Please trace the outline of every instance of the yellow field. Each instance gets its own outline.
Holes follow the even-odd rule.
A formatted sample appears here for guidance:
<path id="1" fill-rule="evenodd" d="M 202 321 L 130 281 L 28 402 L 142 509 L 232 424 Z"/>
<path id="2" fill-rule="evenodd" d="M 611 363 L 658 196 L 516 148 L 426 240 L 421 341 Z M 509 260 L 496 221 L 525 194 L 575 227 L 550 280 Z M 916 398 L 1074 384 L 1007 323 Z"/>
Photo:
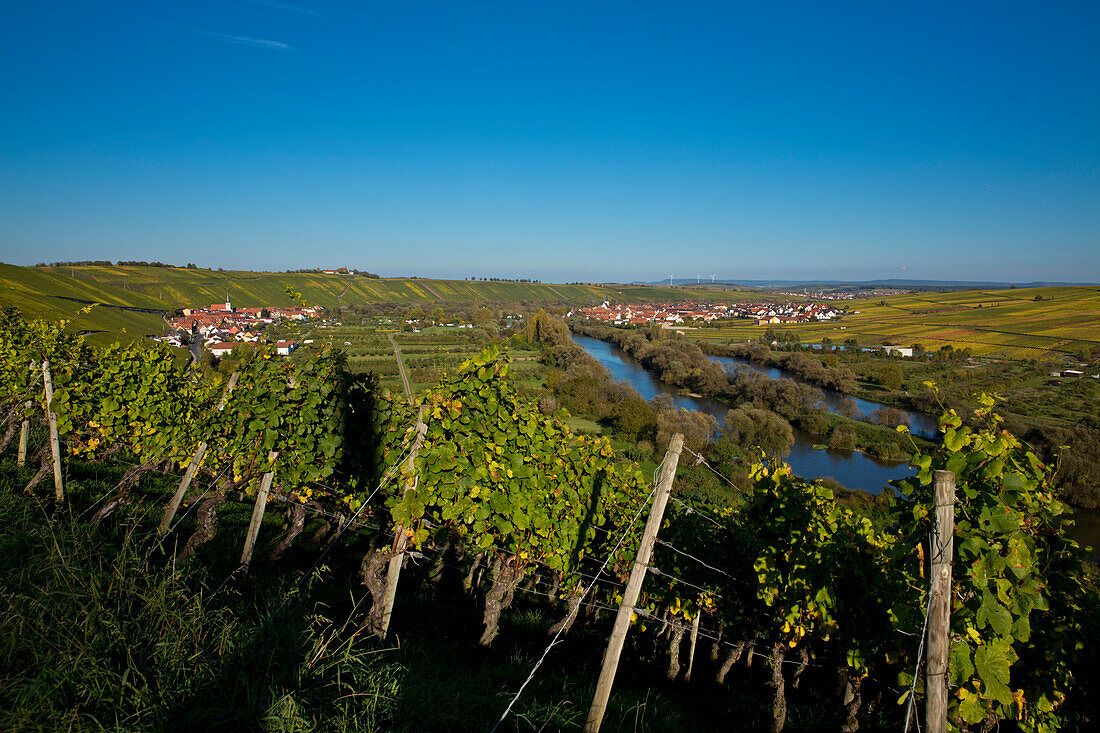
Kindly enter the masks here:
<path id="1" fill-rule="evenodd" d="M 882 298 L 849 301 L 843 305 L 852 314 L 834 322 L 774 326 L 775 330 L 795 332 L 805 342 L 818 342 L 827 337 L 838 343 L 853 337 L 863 345 L 885 345 L 910 346 L 919 341 L 930 351 L 949 345 L 957 349 L 968 348 L 976 355 L 1017 359 L 1036 358 L 1100 346 L 1100 287 L 1058 287 L 991 291 L 965 291 L 945 293 L 918 293 Z M 745 340 L 762 336 L 768 327 L 735 322 L 718 329 L 704 329 L 688 332 L 691 337 L 712 340 Z"/>

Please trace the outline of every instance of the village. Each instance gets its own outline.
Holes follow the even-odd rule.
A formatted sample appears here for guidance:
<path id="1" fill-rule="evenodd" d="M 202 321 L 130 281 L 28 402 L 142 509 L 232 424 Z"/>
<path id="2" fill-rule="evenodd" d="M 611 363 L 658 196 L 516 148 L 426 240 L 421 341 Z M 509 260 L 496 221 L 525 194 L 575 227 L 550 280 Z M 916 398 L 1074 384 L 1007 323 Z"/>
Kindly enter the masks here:
<path id="1" fill-rule="evenodd" d="M 653 323 L 672 326 L 692 322 L 709 322 L 721 319 L 754 319 L 758 325 L 783 324 L 833 320 L 843 312 L 827 304 L 811 303 L 698 303 L 686 301 L 672 304 L 650 304 L 640 305 L 620 304 L 613 306 L 606 302 L 599 306 L 575 309 L 567 315 L 593 319 L 620 325 L 639 325 Z"/>
<path id="2" fill-rule="evenodd" d="M 237 308 L 233 306 L 227 293 L 225 302 L 198 308 L 184 308 L 181 316 L 165 319 L 172 330 L 153 339 L 181 348 L 200 346 L 217 357 L 228 355 L 241 343 L 258 343 L 264 341 L 264 332 L 269 328 L 284 321 L 301 321 L 318 317 L 323 309 L 319 306 L 300 307 L 296 306 L 266 306 L 255 308 Z M 288 356 L 299 346 L 296 340 L 272 342 L 279 355 Z"/>

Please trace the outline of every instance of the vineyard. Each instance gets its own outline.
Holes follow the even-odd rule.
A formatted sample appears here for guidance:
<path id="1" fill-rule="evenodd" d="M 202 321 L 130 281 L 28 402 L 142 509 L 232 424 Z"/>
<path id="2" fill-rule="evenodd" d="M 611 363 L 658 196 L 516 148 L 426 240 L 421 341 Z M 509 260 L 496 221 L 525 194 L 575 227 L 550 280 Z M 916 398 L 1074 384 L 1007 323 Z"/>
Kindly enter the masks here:
<path id="1" fill-rule="evenodd" d="M 414 305 L 501 302 L 597 304 L 607 299 L 635 302 L 680 300 L 693 295 L 688 291 L 655 286 L 608 284 L 555 284 L 415 278 L 369 278 L 364 276 L 215 270 L 200 268 L 97 265 L 22 267 L 0 263 L 0 307 L 17 307 L 31 317 L 72 320 L 74 329 L 95 332 L 91 338 L 100 345 L 108 345 L 124 328 L 132 337 L 157 333 L 164 329 L 159 313 L 223 302 L 227 294 L 238 307 L 263 307 L 284 301 L 287 286 L 301 293 L 312 303 L 333 310 L 346 306 L 381 303 Z M 771 299 L 764 295 L 721 289 L 707 294 L 708 300 Z M 87 313 L 78 312 L 81 304 L 95 302 L 103 305 Z M 153 313 L 132 309 L 150 309 Z"/>
<path id="2" fill-rule="evenodd" d="M 950 727 L 983 732 L 1003 723 L 1025 731 L 1075 730 L 1094 725 L 1095 578 L 1081 550 L 1064 532 L 1069 515 L 1050 485 L 1053 471 L 1000 426 L 990 398 L 973 417 L 944 413 L 940 448 L 912 456 L 919 473 L 901 484 L 885 525 L 838 506 L 829 488 L 794 477 L 781 462 L 759 460 L 731 505 L 705 504 L 676 495 L 676 461 L 712 470 L 702 454 L 670 444 L 659 481 L 618 456 L 606 437 L 574 434 L 563 411 L 545 412 L 517 386 L 512 359 L 495 344 L 475 353 L 443 336 L 401 340 L 402 356 L 437 379 L 410 398 L 379 383 L 398 384 L 381 364 L 390 339 L 341 331 L 309 358 L 281 359 L 262 349 L 232 365 L 232 372 L 182 366 L 158 345 L 91 347 L 63 323 L 27 319 L 8 309 L 0 317 L 0 401 L 6 506 L 35 506 L 48 526 L 74 525 L 77 537 L 117 538 L 124 567 L 167 573 L 163 588 L 187 598 L 190 620 L 172 628 L 191 645 L 187 665 L 225 654 L 236 618 L 214 602 L 270 578 L 282 595 L 254 602 L 269 635 L 293 609 L 347 601 L 347 622 L 328 625 L 314 647 L 297 637 L 264 646 L 264 654 L 305 647 L 294 687 L 258 713 L 265 727 L 335 728 L 321 713 L 335 704 L 347 729 L 424 728 L 435 704 L 451 709 L 446 729 L 594 729 L 588 710 L 610 621 L 618 613 L 630 620 L 620 688 L 613 689 L 605 729 L 673 730 L 724 723 L 730 729 L 916 730 L 934 685 L 946 691 Z M 35 686 L 62 666 L 64 640 L 41 647 L 34 641 L 79 593 L 25 582 L 15 547 L 33 556 L 34 542 L 3 530 L 11 574 L 0 584 L 6 633 L 0 672 L 0 724 L 6 729 L 49 728 L 52 710 L 73 709 L 76 729 L 164 727 L 179 703 L 164 691 L 196 681 L 164 681 L 163 639 L 143 668 L 138 643 L 112 626 L 87 637 L 114 649 L 97 660 L 119 684 L 115 693 L 90 683 Z M 452 630 L 469 621 L 471 607 L 478 617 L 453 658 L 524 648 L 523 664 L 494 658 L 513 673 L 495 680 L 482 709 L 463 709 L 461 692 L 395 709 L 394 626 L 412 648 L 438 624 Z M 944 678 L 923 673 L 930 575 L 942 549 L 929 541 L 937 510 L 932 478 L 949 471 L 957 483 L 949 609 L 950 662 Z M 699 702 L 698 718 L 668 717 L 659 708 L 618 703 L 662 683 Z M 204 692 L 188 713 L 190 725 L 233 727 L 220 692 Z M 125 466 L 118 480 L 93 496 L 66 477 Z M 220 569 L 201 590 L 188 590 L 174 574 L 200 565 Z M 113 592 L 114 581 L 88 595 L 91 607 Z"/>
<path id="3" fill-rule="evenodd" d="M 837 343 L 853 338 L 866 345 L 889 345 L 909 346 L 919 341 L 929 352 L 948 346 L 957 349 L 969 349 L 975 356 L 1015 359 L 1041 359 L 1062 353 L 1073 354 L 1100 346 L 1100 292 L 1093 286 L 1013 289 L 990 291 L 972 290 L 942 293 L 916 293 L 871 299 L 859 299 L 846 302 L 845 309 L 853 312 L 839 321 L 785 325 L 782 330 L 790 329 L 803 341 L 818 342 L 827 337 Z M 749 340 L 763 335 L 768 328 L 745 321 L 725 323 L 719 328 L 707 328 L 687 332 L 690 337 L 716 341 Z"/>
<path id="4" fill-rule="evenodd" d="M 438 383 L 445 373 L 453 373 L 468 359 L 484 350 L 484 335 L 469 328 L 432 326 L 420 332 L 404 332 L 395 330 L 391 319 L 376 319 L 377 323 L 354 325 L 324 325 L 309 333 L 315 342 L 340 349 L 346 356 L 348 369 L 354 373 L 370 373 L 380 378 L 380 386 L 398 392 L 403 388 L 396 356 L 399 352 L 413 391 L 420 392 Z M 510 344 L 508 350 L 512 362 L 511 371 L 521 384 L 534 388 L 536 380 L 528 375 L 537 365 L 538 352 L 529 350 L 526 345 Z"/>

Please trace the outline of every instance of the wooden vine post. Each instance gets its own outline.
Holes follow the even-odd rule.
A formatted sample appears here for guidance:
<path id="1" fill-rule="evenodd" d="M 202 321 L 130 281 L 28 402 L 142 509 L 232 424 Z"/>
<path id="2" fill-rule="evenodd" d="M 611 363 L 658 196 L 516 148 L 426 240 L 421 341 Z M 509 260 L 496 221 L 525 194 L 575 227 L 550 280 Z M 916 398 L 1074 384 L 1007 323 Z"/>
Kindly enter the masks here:
<path id="1" fill-rule="evenodd" d="M 172 522 L 201 463 L 208 449 L 207 441 L 202 441 L 198 446 L 175 493 L 167 506 L 158 530 L 158 534 L 161 539 L 168 534 Z M 230 377 L 225 390 L 216 408 L 216 412 L 221 412 L 227 404 L 228 399 L 236 385 L 240 375 L 235 371 Z"/>
<path id="2" fill-rule="evenodd" d="M 680 454 L 683 448 L 683 434 L 677 433 L 672 436 L 666 456 L 662 463 L 659 480 L 645 528 L 618 611 L 611 636 L 604 656 L 600 675 L 584 729 L 586 733 L 597 733 L 602 723 L 628 629 L 646 573 L 674 479 Z"/>
<path id="3" fill-rule="evenodd" d="M 22 420 L 17 455 L 17 466 L 22 467 L 25 465 L 28 446 L 30 422 L 29 415 L 30 410 L 33 406 L 33 402 L 28 400 L 24 406 L 27 413 Z"/>
<path id="4" fill-rule="evenodd" d="M 690 682 L 691 680 L 694 661 L 702 613 L 702 603 L 703 597 L 700 596 L 698 606 L 692 622 L 692 626 L 690 636 L 690 647 L 688 665 L 684 680 Z"/>
<path id="5" fill-rule="evenodd" d="M 946 733 L 948 700 L 947 680 L 950 640 L 950 610 L 953 549 L 955 489 L 955 476 L 953 472 L 936 470 L 934 474 L 934 520 L 929 537 L 930 565 L 930 598 L 926 641 L 927 649 L 925 673 L 926 698 L 925 703 L 925 728 L 931 733 Z"/>
<path id="6" fill-rule="evenodd" d="M 384 639 L 388 632 L 399 579 L 404 559 L 404 550 L 408 542 L 408 538 L 405 529 L 402 525 L 397 525 L 394 532 L 393 555 L 390 559 L 387 569 L 385 589 L 383 599 L 383 608 L 379 636 Z M 406 483 L 403 494 L 416 486 L 419 478 L 414 472 L 415 460 L 426 436 L 427 426 L 423 418 L 426 407 L 422 406 L 419 412 L 416 427 L 417 434 L 408 459 L 407 465 L 408 473 L 414 478 L 411 486 Z"/>
<path id="7" fill-rule="evenodd" d="M 17 460 L 17 467 L 22 467 L 25 465 L 29 439 L 30 419 L 30 413 L 33 406 L 33 401 L 27 400 L 24 405 L 25 409 L 25 414 L 21 424 L 20 436 L 18 445 Z M 36 379 L 37 367 L 35 362 L 31 361 L 29 366 L 30 372 L 30 380 L 32 383 Z"/>
<path id="8" fill-rule="evenodd" d="M 55 497 L 58 502 L 64 502 L 65 498 L 61 465 L 60 448 L 57 427 L 57 416 L 52 407 L 54 394 L 48 360 L 42 363 L 42 369 L 46 400 L 46 410 L 49 429 L 49 436 L 53 465 Z"/>
<path id="9" fill-rule="evenodd" d="M 263 475 L 254 506 L 240 562 L 241 566 L 246 574 L 247 574 L 255 545 L 262 522 L 270 489 L 275 475 L 274 462 L 278 455 L 278 451 L 271 451 L 267 456 L 268 463 L 272 465 L 272 469 Z"/>

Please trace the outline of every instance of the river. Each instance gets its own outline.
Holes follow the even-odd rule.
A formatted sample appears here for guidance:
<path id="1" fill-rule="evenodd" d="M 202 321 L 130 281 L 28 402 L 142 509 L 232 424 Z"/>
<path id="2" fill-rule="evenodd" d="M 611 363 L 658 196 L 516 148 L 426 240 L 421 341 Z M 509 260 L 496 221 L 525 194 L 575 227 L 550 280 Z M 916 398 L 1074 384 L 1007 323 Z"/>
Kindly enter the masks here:
<path id="1" fill-rule="evenodd" d="M 823 402 L 828 410 L 834 414 L 843 414 L 843 406 L 848 400 L 854 407 L 852 418 L 868 420 L 882 405 L 850 396 L 834 390 L 824 389 L 812 384 L 821 394 Z M 787 378 L 809 384 L 794 374 L 780 368 L 761 366 L 747 360 L 734 357 L 720 357 L 712 356 L 711 359 L 723 365 L 727 371 L 737 368 L 747 368 L 775 379 Z M 898 409 L 903 421 L 913 434 L 930 439 L 937 439 L 939 434 L 937 419 L 929 415 Z"/>
<path id="2" fill-rule="evenodd" d="M 879 462 L 860 452 L 847 452 L 815 450 L 813 437 L 795 429 L 795 443 L 785 460 L 796 474 L 805 478 L 830 477 L 847 487 L 877 494 L 886 486 L 888 481 L 912 475 L 912 471 L 905 463 L 895 464 Z M 592 337 L 574 336 L 574 341 L 609 370 L 614 379 L 629 382 L 645 399 L 651 399 L 658 394 L 669 394 L 676 406 L 705 412 L 715 417 L 721 426 L 729 406 L 710 398 L 684 396 L 659 380 L 617 346 Z M 734 362 L 752 367 L 748 362 L 722 357 L 710 357 L 724 364 Z"/>
<path id="3" fill-rule="evenodd" d="M 913 474 L 906 464 L 881 463 L 859 452 L 850 453 L 813 449 L 813 439 L 806 433 L 795 429 L 795 444 L 786 460 L 796 474 L 805 478 L 831 477 L 847 487 L 877 494 L 886 486 L 889 480 L 908 476 Z M 702 411 L 714 416 L 721 424 L 729 407 L 717 400 L 685 396 L 663 383 L 617 346 L 591 337 L 573 336 L 574 341 L 609 370 L 614 379 L 628 381 L 647 400 L 659 394 L 670 394 L 676 406 Z M 1100 510 L 1078 510 L 1070 533 L 1083 546 L 1091 546 L 1093 559 L 1100 562 Z M 782 369 L 761 367 L 744 360 L 726 357 L 710 357 L 728 369 L 746 366 L 774 379 L 794 378 Z M 913 431 L 928 436 L 935 436 L 935 421 L 931 417 L 902 410 Z M 840 393 L 822 390 L 830 411 L 836 412 L 841 397 Z M 872 414 L 880 405 L 856 399 L 857 408 L 864 415 Z"/>

